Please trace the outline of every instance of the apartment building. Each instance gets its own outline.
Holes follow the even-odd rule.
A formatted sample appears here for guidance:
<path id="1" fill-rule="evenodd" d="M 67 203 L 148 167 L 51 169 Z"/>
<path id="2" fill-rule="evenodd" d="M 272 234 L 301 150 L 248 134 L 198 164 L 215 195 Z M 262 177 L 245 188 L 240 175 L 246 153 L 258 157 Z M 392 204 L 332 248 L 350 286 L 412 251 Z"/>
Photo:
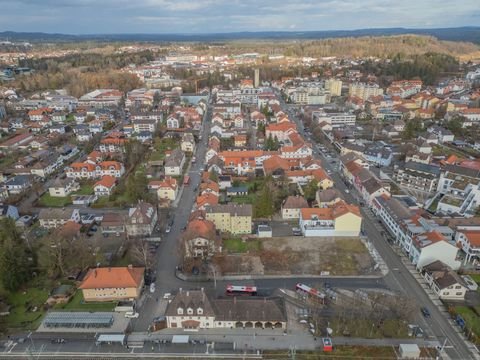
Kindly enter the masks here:
<path id="1" fill-rule="evenodd" d="M 235 235 L 242 234 L 250 234 L 252 231 L 252 216 L 253 210 L 250 204 L 233 204 L 229 204 L 209 206 L 206 209 L 206 219 L 213 222 L 217 230 L 224 232 L 228 232 Z"/>

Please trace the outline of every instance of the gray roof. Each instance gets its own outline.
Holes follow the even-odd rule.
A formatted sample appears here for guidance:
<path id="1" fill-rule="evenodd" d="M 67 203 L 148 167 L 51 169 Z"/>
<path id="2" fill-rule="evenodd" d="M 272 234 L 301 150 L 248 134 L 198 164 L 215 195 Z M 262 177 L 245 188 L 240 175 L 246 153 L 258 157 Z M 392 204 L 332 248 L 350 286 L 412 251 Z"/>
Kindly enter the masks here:
<path id="1" fill-rule="evenodd" d="M 403 203 L 398 200 L 394 198 L 390 198 L 386 199 L 382 196 L 378 196 L 380 197 L 376 197 L 376 201 L 382 205 L 382 206 L 388 213 L 397 223 L 402 220 L 409 219 L 412 215 L 409 209 L 403 205 Z"/>
<path id="2" fill-rule="evenodd" d="M 47 208 L 45 209 L 41 209 L 39 213 L 39 219 L 46 219 L 44 220 L 53 219 L 63 219 L 67 220 L 71 219 L 73 212 L 77 209 L 69 208 Z"/>
<path id="3" fill-rule="evenodd" d="M 178 308 L 182 308 L 184 312 L 184 316 L 188 315 L 187 314 L 186 309 L 189 307 L 193 309 L 196 316 L 196 310 L 200 307 L 203 311 L 203 316 L 213 316 L 214 312 L 210 300 L 205 291 L 199 290 L 180 290 L 177 294 L 168 305 L 165 314 L 167 316 L 176 316 L 179 314 L 177 312 Z"/>
<path id="4" fill-rule="evenodd" d="M 281 297 L 269 298 L 256 298 L 252 297 L 248 298 L 236 297 L 234 298 L 220 299 L 216 299 L 212 301 L 217 322 L 218 321 L 253 321 L 276 322 L 283 322 L 287 321 L 284 301 Z"/>
<path id="5" fill-rule="evenodd" d="M 231 216 L 252 216 L 253 209 L 251 204 L 235 204 L 231 203 L 229 204 L 222 204 L 210 206 L 206 209 L 207 213 L 230 213 Z"/>
<path id="6" fill-rule="evenodd" d="M 432 165 L 416 162 L 410 161 L 405 163 L 404 168 L 407 170 L 411 170 L 411 171 L 427 173 L 433 175 L 438 176 L 440 173 L 440 167 Z"/>
<path id="7" fill-rule="evenodd" d="M 165 160 L 165 167 L 171 167 L 180 166 L 181 162 L 184 157 L 184 154 L 180 149 L 176 148 L 178 149 L 173 150 L 169 157 Z"/>

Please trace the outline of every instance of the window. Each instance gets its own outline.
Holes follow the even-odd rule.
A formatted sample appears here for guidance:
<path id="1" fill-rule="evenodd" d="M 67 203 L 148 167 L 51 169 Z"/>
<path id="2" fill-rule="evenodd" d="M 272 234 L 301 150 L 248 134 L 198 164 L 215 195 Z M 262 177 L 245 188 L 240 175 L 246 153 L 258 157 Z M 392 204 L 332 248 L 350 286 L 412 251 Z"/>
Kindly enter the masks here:
<path id="1" fill-rule="evenodd" d="M 189 308 L 187 310 L 187 314 L 191 315 L 192 313 L 193 315 L 193 309 Z"/>
<path id="2" fill-rule="evenodd" d="M 455 289 L 461 289 L 461 285 L 457 285 L 456 287 L 455 285 Z"/>
<path id="3" fill-rule="evenodd" d="M 183 315 L 183 308 L 178 308 L 177 311 L 178 316 L 179 315 Z"/>
<path id="4" fill-rule="evenodd" d="M 444 295 L 445 296 L 449 295 L 449 292 L 444 292 L 443 296 Z"/>
<path id="5" fill-rule="evenodd" d="M 197 310 L 197 314 L 199 315 L 203 315 L 203 309 L 202 308 L 198 308 Z"/>
<path id="6" fill-rule="evenodd" d="M 458 296 L 462 296 L 464 294 L 462 292 L 458 292 L 454 295 Z"/>

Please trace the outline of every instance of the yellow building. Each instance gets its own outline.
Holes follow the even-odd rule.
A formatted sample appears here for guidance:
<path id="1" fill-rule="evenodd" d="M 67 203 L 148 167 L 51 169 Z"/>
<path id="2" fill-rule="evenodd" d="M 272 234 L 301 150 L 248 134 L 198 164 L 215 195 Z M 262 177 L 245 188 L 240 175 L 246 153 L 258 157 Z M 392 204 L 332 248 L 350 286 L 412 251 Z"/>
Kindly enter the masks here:
<path id="1" fill-rule="evenodd" d="M 252 230 L 252 206 L 249 204 L 227 204 L 223 205 L 217 205 L 211 206 L 206 209 L 206 219 L 213 222 L 217 230 L 224 232 L 229 232 L 232 234 L 250 234 Z"/>
<path id="2" fill-rule="evenodd" d="M 339 203 L 334 205 L 333 213 L 335 218 L 335 222 L 334 227 L 336 236 L 357 236 L 360 234 L 361 230 L 362 219 L 359 208 L 356 206 L 344 203 Z"/>
<path id="3" fill-rule="evenodd" d="M 144 282 L 144 274 L 145 268 L 128 266 L 129 267 L 118 267 L 98 268 L 90 269 L 79 287 L 82 291 L 83 295 L 85 301 L 108 301 L 131 300 L 139 298 Z"/>

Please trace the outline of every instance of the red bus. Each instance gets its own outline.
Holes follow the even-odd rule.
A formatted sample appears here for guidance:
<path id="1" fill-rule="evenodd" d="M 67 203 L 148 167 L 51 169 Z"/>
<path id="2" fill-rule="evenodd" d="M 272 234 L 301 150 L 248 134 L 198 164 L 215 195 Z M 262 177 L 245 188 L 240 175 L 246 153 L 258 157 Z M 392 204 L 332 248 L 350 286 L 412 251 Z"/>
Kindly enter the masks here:
<path id="1" fill-rule="evenodd" d="M 253 296 L 257 294 L 257 287 L 253 286 L 240 286 L 228 285 L 226 288 L 226 294 L 230 296 Z"/>
<path id="2" fill-rule="evenodd" d="M 297 292 L 299 292 L 310 295 L 310 296 L 323 300 L 325 299 L 325 294 L 318 290 L 310 287 L 304 284 L 300 283 L 298 283 L 297 285 L 296 283 L 296 288 Z"/>
<path id="3" fill-rule="evenodd" d="M 183 185 L 187 186 L 188 184 L 189 186 L 190 181 L 190 177 L 187 175 L 185 175 L 183 181 Z"/>

